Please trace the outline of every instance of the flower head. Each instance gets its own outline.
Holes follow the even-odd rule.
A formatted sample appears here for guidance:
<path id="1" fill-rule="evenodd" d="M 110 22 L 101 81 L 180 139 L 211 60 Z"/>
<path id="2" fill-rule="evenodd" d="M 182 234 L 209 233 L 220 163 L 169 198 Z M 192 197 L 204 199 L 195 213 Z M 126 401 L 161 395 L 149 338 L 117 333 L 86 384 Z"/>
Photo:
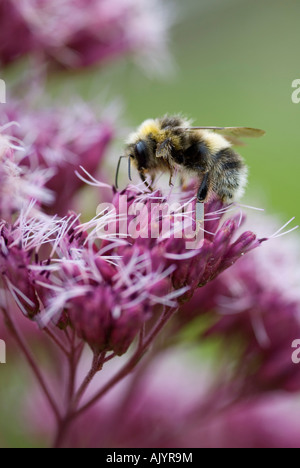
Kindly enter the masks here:
<path id="1" fill-rule="evenodd" d="M 44 205 L 48 206 L 47 211 L 64 216 L 71 207 L 74 194 L 83 186 L 83 182 L 74 174 L 82 163 L 93 176 L 97 171 L 107 148 L 113 136 L 113 125 L 108 119 L 98 119 L 91 108 L 87 104 L 81 103 L 74 104 L 71 108 L 57 108 L 38 110 L 26 109 L 25 103 L 13 102 L 6 105 L 1 117 L 1 123 L 8 126 L 12 120 L 17 121 L 19 125 L 11 126 L 6 130 L 11 139 L 21 141 L 24 149 L 22 157 L 18 156 L 18 162 L 22 172 L 26 173 L 26 180 L 31 179 L 31 190 L 35 187 L 37 192 L 33 198 L 37 199 Z M 38 190 L 43 183 L 46 187 L 40 195 Z M 9 188 L 7 189 L 8 196 L 10 196 Z M 50 190 L 53 194 L 50 199 Z M 13 173 L 12 168 L 9 173 Z"/>
<path id="2" fill-rule="evenodd" d="M 183 206 L 187 204 L 186 200 L 192 200 L 191 211 L 187 213 L 188 227 L 193 226 L 194 201 L 189 192 L 180 195 L 181 205 L 165 212 L 164 207 L 166 199 L 160 192 L 146 193 L 133 187 L 114 196 L 110 210 L 103 210 L 92 220 L 82 225 L 74 212 L 63 218 L 47 219 L 43 227 L 32 218 L 23 216 L 19 221 L 18 240 L 24 248 L 38 251 L 48 243 L 49 252 L 37 262 L 33 261 L 27 268 L 34 277 L 35 291 L 41 306 L 36 318 L 43 327 L 52 321 L 60 327 L 71 326 L 96 351 L 112 351 L 117 354 L 123 354 L 149 319 L 157 319 L 170 309 L 175 310 L 180 302 L 189 300 L 199 287 L 203 287 L 231 265 L 241 256 L 261 243 L 251 231 L 236 236 L 240 218 L 232 218 L 222 223 L 221 219 L 226 211 L 219 203 L 206 204 L 205 217 L 208 221 L 217 217 L 218 223 L 214 222 L 214 231 L 206 232 L 206 221 L 204 221 L 204 239 L 187 250 L 186 225 L 178 220 L 178 212 L 182 214 Z M 122 231 L 108 232 L 102 226 L 122 227 Z M 162 228 L 154 237 L 152 229 L 156 224 Z M 159 204 L 154 211 L 152 205 L 154 201 Z M 165 225 L 166 218 L 169 222 Z"/>

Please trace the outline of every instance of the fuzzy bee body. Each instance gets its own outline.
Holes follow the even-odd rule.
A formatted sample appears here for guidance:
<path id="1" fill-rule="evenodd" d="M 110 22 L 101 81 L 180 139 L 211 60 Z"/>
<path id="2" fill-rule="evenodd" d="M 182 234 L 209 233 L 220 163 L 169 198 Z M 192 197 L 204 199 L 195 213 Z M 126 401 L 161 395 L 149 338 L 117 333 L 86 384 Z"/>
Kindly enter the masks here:
<path id="1" fill-rule="evenodd" d="M 198 201 L 205 202 L 214 194 L 226 203 L 236 200 L 243 194 L 247 181 L 247 168 L 241 156 L 232 149 L 231 141 L 239 143 L 236 136 L 259 136 L 265 133 L 259 130 L 242 127 L 231 128 L 209 127 L 191 127 L 191 123 L 180 116 L 166 116 L 162 118 L 146 120 L 129 138 L 126 145 L 125 156 L 129 160 L 129 169 L 131 160 L 139 173 L 142 180 L 145 181 L 149 175 L 153 183 L 158 172 L 168 172 L 170 176 L 170 185 L 175 171 L 180 173 L 183 180 L 193 177 L 199 178 L 199 187 L 197 195 Z M 220 130 L 228 134 L 230 129 L 233 136 L 223 135 L 215 132 Z"/>

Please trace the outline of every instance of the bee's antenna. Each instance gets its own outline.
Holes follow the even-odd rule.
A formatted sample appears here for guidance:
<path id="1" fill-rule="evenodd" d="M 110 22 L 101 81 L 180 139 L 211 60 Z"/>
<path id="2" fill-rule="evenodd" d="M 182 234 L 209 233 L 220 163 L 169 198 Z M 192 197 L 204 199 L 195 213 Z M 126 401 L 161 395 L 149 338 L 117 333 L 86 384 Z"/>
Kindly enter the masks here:
<path id="1" fill-rule="evenodd" d="M 126 156 L 120 156 L 119 159 L 117 166 L 116 173 L 115 182 L 115 186 L 118 190 L 118 180 L 120 167 L 121 161 L 124 158 L 126 158 Z"/>
<path id="2" fill-rule="evenodd" d="M 132 181 L 131 170 L 131 158 L 129 155 L 128 160 L 128 177 L 130 181 Z"/>

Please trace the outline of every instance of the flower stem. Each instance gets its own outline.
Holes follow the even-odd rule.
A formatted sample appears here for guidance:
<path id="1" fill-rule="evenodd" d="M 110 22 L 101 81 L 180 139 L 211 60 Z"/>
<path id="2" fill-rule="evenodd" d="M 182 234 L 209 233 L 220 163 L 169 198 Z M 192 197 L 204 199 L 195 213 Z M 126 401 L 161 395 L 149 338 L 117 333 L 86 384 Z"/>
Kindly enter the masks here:
<path id="1" fill-rule="evenodd" d="M 50 337 L 53 341 L 61 350 L 66 356 L 69 356 L 69 352 L 68 351 L 65 347 L 63 343 L 61 343 L 61 342 L 49 328 L 44 328 L 45 333 Z"/>
<path id="2" fill-rule="evenodd" d="M 102 367 L 105 360 L 106 352 L 102 353 L 95 353 L 93 359 L 91 368 L 79 389 L 75 396 L 74 395 L 76 370 L 78 362 L 78 358 L 76 355 L 76 350 L 74 350 L 74 355 L 72 352 L 69 359 L 70 372 L 67 411 L 65 418 L 59 422 L 53 448 L 61 448 L 63 444 L 64 439 L 71 423 L 75 416 L 75 410 L 89 385 L 96 374 Z"/>
<path id="3" fill-rule="evenodd" d="M 67 432 L 69 428 L 70 423 L 71 423 L 73 418 L 68 415 L 58 424 L 58 427 L 53 446 L 53 448 L 62 448 L 64 439 Z"/>
<path id="4" fill-rule="evenodd" d="M 72 404 L 72 407 L 75 408 L 77 407 L 86 390 L 96 374 L 100 371 L 103 365 L 103 363 L 105 359 L 106 352 L 99 354 L 95 353 L 94 355 L 93 362 L 91 368 L 83 382 L 76 395 Z"/>
<path id="5" fill-rule="evenodd" d="M 95 353 L 94 356 L 92 366 L 77 393 L 67 412 L 66 416 L 63 421 L 59 424 L 57 434 L 55 439 L 54 448 L 58 448 L 62 447 L 64 439 L 70 426 L 74 419 L 78 417 L 91 407 L 118 383 L 131 373 L 166 323 L 167 323 L 177 310 L 173 308 L 167 308 L 164 312 L 159 322 L 154 327 L 146 338 L 143 343 L 139 340 L 138 348 L 134 354 L 124 367 L 93 397 L 77 411 L 76 408 L 79 404 L 81 399 L 92 380 L 96 374 L 101 368 L 105 362 L 105 352 L 100 354 Z"/>
<path id="6" fill-rule="evenodd" d="M 71 352 L 68 358 L 69 368 L 69 378 L 67 394 L 67 399 L 68 405 L 69 405 L 73 398 L 74 394 L 76 375 L 77 364 L 76 361 L 76 356 L 75 352 Z"/>

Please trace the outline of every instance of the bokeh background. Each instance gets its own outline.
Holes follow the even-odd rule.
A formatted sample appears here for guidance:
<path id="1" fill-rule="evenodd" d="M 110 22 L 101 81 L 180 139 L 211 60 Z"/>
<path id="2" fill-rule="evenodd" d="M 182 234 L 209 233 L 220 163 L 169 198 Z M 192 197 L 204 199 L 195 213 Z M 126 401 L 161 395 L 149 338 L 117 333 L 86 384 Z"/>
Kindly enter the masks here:
<path id="1" fill-rule="evenodd" d="M 147 70 L 125 59 L 115 60 L 101 68 L 96 67 L 74 72 L 61 71 L 51 75 L 47 80 L 46 89 L 51 98 L 61 102 L 76 93 L 88 101 L 115 101 L 120 108 L 119 112 L 126 128 L 133 128 L 146 118 L 159 116 L 168 113 L 180 112 L 195 120 L 195 124 L 226 126 L 252 126 L 266 130 L 266 136 L 257 140 L 248 140 L 247 145 L 240 150 L 250 168 L 249 186 L 244 201 L 252 205 L 264 208 L 284 221 L 294 216 L 300 220 L 299 191 L 300 104 L 294 104 L 291 99 L 293 80 L 300 78 L 299 55 L 300 33 L 299 25 L 300 2 L 296 0 L 255 0 L 251 2 L 244 0 L 186 0 L 182 2 L 171 0 L 170 5 L 174 12 L 175 21 L 170 41 L 170 45 L 174 63 L 165 70 L 161 66 L 161 77 L 154 76 Z M 28 446 L 33 443 L 29 432 L 27 440 L 20 422 L 19 428 L 11 419 L 11 411 L 18 408 L 18 396 L 24 389 L 23 381 L 29 377 L 20 364 L 16 362 L 17 372 L 11 373 L 12 366 L 1 367 L 0 392 L 0 440 L 5 439 L 5 445 Z M 29 65 L 25 60 L 0 72 L 2 78 L 6 79 L 9 91 L 10 84 L 16 82 L 20 74 Z M 114 159 L 121 149 L 124 135 L 120 134 L 111 154 Z M 36 439 L 34 446 L 40 444 Z M 113 181 L 114 174 L 109 175 Z"/>

